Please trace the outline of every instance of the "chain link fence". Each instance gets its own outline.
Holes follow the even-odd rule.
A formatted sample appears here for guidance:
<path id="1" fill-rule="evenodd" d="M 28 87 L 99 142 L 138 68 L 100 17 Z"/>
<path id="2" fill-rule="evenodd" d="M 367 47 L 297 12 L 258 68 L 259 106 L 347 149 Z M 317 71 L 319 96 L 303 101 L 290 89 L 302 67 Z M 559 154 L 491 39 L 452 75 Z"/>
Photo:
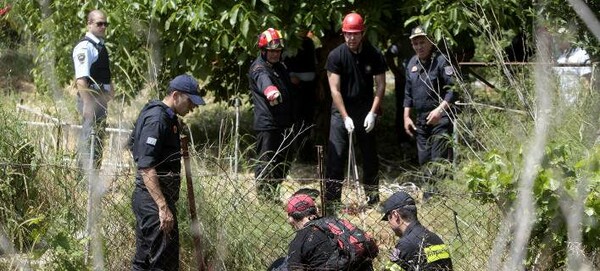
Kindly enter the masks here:
<path id="1" fill-rule="evenodd" d="M 44 230 L 32 227 L 41 233 L 35 244 L 29 244 L 33 253 L 17 253 L 23 247 L 16 243 L 12 232 L 6 232 L 9 243 L 2 246 L 5 255 L 0 254 L 0 267 L 6 266 L 10 269 L 27 266 L 35 270 L 93 268 L 112 270 L 130 270 L 135 248 L 135 219 L 131 207 L 131 198 L 136 173 L 128 151 L 123 146 L 128 133 L 119 129 L 109 130 L 102 169 L 87 175 L 78 169 L 74 157 L 78 130 L 76 126 L 39 120 L 30 122 L 27 129 L 41 153 L 47 158 L 35 164 L 18 165 L 36 169 L 36 178 L 28 185 L 37 191 L 35 217 L 39 218 Z M 191 226 L 185 181 L 182 175 L 181 195 L 177 208 L 181 247 L 180 254 L 181 270 L 197 270 L 191 227 L 198 227 L 204 263 L 212 270 L 265 270 L 274 260 L 287 254 L 287 246 L 294 236 L 294 231 L 287 221 L 284 204 L 293 193 L 302 188 L 321 190 L 317 165 L 294 164 L 289 177 L 281 183 L 278 193 L 279 202 L 258 200 L 256 183 L 251 173 L 235 174 L 231 167 L 231 161 L 223 155 L 211 155 L 209 151 L 191 151 L 192 178 L 199 224 Z M 418 216 L 422 224 L 439 235 L 449 246 L 455 270 L 485 270 L 502 215 L 495 205 L 483 205 L 466 192 L 449 189 L 425 191 L 412 184 L 400 184 L 383 179 L 378 187 L 383 201 L 396 190 L 404 189 L 417 199 Z M 345 183 L 343 191 L 342 206 L 336 213 L 337 217 L 345 218 L 374 236 L 381 250 L 374 267 L 380 270 L 398 239 L 391 230 L 376 207 L 364 207 L 358 197 L 364 188 Z M 251 172 L 252 162 L 245 161 L 240 172 Z M 90 191 L 99 196 L 90 202 Z M 425 200 L 423 194 L 427 192 L 434 195 Z M 321 210 L 321 198 L 315 201 Z M 0 165 L 6 169 L 16 165 Z"/>

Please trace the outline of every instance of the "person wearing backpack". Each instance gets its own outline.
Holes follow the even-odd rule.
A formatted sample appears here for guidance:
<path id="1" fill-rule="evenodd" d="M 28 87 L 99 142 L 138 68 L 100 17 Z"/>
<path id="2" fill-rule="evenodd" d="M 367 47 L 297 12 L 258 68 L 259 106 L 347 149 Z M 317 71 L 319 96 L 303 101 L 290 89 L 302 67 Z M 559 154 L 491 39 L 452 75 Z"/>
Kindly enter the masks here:
<path id="1" fill-rule="evenodd" d="M 298 194 L 291 197 L 287 204 L 288 223 L 296 230 L 296 235 L 289 245 L 287 260 L 288 270 L 342 270 L 373 271 L 372 260 L 377 254 L 378 250 L 374 241 L 363 231 L 346 221 L 327 217 L 318 217 L 314 200 L 306 194 Z"/>
<path id="2" fill-rule="evenodd" d="M 400 191 L 395 193 L 384 202 L 383 209 L 384 215 L 382 221 L 388 221 L 389 225 L 396 235 L 400 237 L 398 242 L 390 254 L 389 259 L 385 266 L 385 270 L 392 271 L 440 271 L 453 270 L 452 263 L 448 249 L 446 245 L 438 235 L 430 231 L 421 224 L 417 217 L 417 210 L 414 199 L 406 192 Z"/>

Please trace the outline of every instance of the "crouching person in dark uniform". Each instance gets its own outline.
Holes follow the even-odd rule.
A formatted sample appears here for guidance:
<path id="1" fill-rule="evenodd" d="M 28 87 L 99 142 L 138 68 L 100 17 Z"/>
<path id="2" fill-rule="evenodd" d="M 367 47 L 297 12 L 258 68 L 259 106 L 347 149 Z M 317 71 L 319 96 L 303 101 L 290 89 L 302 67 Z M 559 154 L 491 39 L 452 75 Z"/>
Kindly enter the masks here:
<path id="1" fill-rule="evenodd" d="M 255 168 L 255 177 L 257 182 L 259 198 L 278 202 L 278 186 L 286 176 L 289 169 L 288 154 L 289 146 L 293 137 L 289 129 L 292 125 L 294 120 L 291 82 L 286 67 L 280 62 L 283 48 L 283 38 L 279 30 L 270 28 L 260 34 L 258 41 L 258 46 L 260 50 L 260 54 L 252 64 L 248 74 L 250 88 L 254 105 L 254 122 L 253 127 L 256 132 L 256 149 L 258 156 L 258 163 Z"/>
<path id="2" fill-rule="evenodd" d="M 438 52 L 434 51 L 434 45 L 420 26 L 413 29 L 410 37 L 411 43 L 416 55 L 411 58 L 407 66 L 404 105 L 404 127 L 407 134 L 416 137 L 419 164 L 423 165 L 430 161 L 450 160 L 451 147 L 449 138 L 452 132 L 452 123 L 450 119 L 451 112 L 450 107 L 454 99 L 454 93 L 451 88 L 453 84 L 454 69 L 445 56 Z M 416 118 L 416 122 L 410 117 L 413 112 Z"/>
<path id="3" fill-rule="evenodd" d="M 288 223 L 296 230 L 296 235 L 289 245 L 287 262 L 289 270 L 337 270 L 329 266 L 328 262 L 331 256 L 337 252 L 337 245 L 322 231 L 309 225 L 310 221 L 318 219 L 317 210 L 314 201 L 310 196 L 303 194 L 299 194 L 290 198 L 287 204 Z"/>
<path id="4" fill-rule="evenodd" d="M 181 164 L 180 141 L 180 127 L 177 115 L 184 116 L 197 106 L 205 104 L 198 92 L 198 83 L 194 78 L 188 75 L 179 75 L 170 82 L 168 95 L 161 101 L 150 101 L 141 111 L 129 140 L 129 146 L 137 167 L 136 181 L 132 199 L 132 208 L 136 218 L 136 252 L 134 257 L 132 270 L 179 270 L 179 240 L 176 204 L 179 197 Z"/>
<path id="5" fill-rule="evenodd" d="M 373 271 L 372 260 L 377 256 L 378 250 L 377 245 L 370 235 L 352 224 L 346 220 L 342 220 L 331 217 L 318 217 L 316 208 L 313 198 L 305 194 L 296 194 L 289 199 L 287 205 L 288 222 L 296 231 L 296 236 L 289 245 L 287 260 L 286 264 L 289 270 L 338 270 Z"/>
<path id="6" fill-rule="evenodd" d="M 418 220 L 417 215 L 417 210 L 414 199 L 405 192 L 401 191 L 394 194 L 384 202 L 383 208 L 384 216 L 381 220 L 388 221 L 389 225 L 396 235 L 401 237 L 389 257 L 389 262 L 385 265 L 385 270 L 394 271 L 430 271 L 453 270 L 452 263 L 448 249 L 439 236 L 422 226 Z"/>

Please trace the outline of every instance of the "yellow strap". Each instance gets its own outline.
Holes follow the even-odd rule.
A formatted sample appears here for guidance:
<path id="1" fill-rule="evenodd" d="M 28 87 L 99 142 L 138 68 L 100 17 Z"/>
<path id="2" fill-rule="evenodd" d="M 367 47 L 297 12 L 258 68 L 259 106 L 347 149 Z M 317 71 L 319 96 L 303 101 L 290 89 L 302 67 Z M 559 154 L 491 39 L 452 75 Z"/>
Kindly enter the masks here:
<path id="1" fill-rule="evenodd" d="M 430 263 L 440 260 L 445 259 L 449 259 L 450 255 L 447 247 L 444 243 L 439 245 L 435 245 L 427 247 L 424 250 L 425 253 L 427 258 L 427 262 Z"/>
<path id="2" fill-rule="evenodd" d="M 385 270 L 388 271 L 405 271 L 401 266 L 389 260 L 385 266 Z"/>

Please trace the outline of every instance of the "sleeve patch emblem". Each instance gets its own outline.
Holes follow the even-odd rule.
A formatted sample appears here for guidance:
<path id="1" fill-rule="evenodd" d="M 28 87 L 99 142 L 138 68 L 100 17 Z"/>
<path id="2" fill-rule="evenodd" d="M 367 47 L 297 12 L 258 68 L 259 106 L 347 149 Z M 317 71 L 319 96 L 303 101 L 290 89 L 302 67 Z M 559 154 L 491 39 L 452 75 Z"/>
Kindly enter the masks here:
<path id="1" fill-rule="evenodd" d="M 411 72 L 417 72 L 418 68 L 416 65 L 411 68 Z"/>
<path id="2" fill-rule="evenodd" d="M 152 137 L 148 137 L 146 141 L 146 144 L 150 145 L 155 146 L 157 142 L 157 139 Z"/>
<path id="3" fill-rule="evenodd" d="M 445 68 L 444 66 L 444 71 L 446 75 L 450 76 L 453 75 L 454 71 L 452 66 L 446 66 Z"/>
<path id="4" fill-rule="evenodd" d="M 82 64 L 83 64 L 86 58 L 85 53 L 79 53 L 77 56 L 77 58 L 81 65 Z"/>

